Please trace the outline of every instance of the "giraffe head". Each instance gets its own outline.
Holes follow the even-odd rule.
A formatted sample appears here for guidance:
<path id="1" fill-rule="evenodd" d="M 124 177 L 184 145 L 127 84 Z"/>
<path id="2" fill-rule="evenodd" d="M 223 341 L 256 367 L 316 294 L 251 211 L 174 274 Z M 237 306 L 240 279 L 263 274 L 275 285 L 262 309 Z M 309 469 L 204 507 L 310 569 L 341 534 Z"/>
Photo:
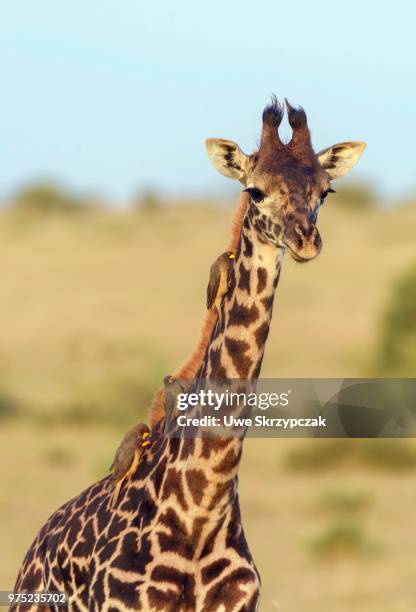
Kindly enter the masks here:
<path id="1" fill-rule="evenodd" d="M 286 101 L 289 123 L 292 129 L 292 138 L 286 145 L 280 140 L 278 129 L 284 115 L 284 108 L 273 95 L 271 104 L 264 109 L 260 147 L 253 155 L 246 155 L 235 142 L 221 139 L 207 139 L 206 144 L 209 157 L 215 168 L 226 177 L 239 180 L 249 194 L 249 213 L 260 240 L 287 249 L 296 261 L 304 262 L 318 256 L 323 243 L 316 225 L 318 211 L 328 195 L 332 192 L 331 181 L 345 175 L 357 162 L 366 146 L 364 142 L 343 142 L 332 146 L 318 153 L 314 152 L 305 112 L 302 108 L 295 109 Z"/>

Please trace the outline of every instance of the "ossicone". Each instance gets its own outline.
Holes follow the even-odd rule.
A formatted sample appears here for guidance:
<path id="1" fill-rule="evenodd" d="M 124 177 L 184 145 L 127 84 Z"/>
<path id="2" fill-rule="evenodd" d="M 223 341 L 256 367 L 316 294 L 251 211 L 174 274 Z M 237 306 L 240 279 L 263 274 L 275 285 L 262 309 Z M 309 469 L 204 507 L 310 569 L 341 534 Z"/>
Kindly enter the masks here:
<path id="1" fill-rule="evenodd" d="M 277 97 L 273 94 L 270 103 L 264 109 L 262 117 L 263 124 L 261 138 L 261 147 L 274 147 L 274 148 L 283 146 L 279 136 L 278 129 L 282 121 L 284 113 L 284 106 L 278 101 Z"/>
<path id="2" fill-rule="evenodd" d="M 292 130 L 297 130 L 307 128 L 307 118 L 305 110 L 301 107 L 296 108 L 292 106 L 286 98 L 285 99 L 288 115 L 288 120 Z"/>

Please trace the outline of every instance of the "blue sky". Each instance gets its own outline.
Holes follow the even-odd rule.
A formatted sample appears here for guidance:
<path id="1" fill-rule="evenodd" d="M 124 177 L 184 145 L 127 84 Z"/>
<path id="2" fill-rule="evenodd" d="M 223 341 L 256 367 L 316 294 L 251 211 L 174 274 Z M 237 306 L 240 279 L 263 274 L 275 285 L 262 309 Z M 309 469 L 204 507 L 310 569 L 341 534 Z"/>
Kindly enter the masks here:
<path id="1" fill-rule="evenodd" d="M 339 3 L 322 0 L 289 2 L 216 0 L 204 3 L 185 0 L 143 2 L 139 0 L 73 0 L 64 3 L 53 0 L 3 0 L 0 15 L 0 196 L 6 196 L 23 183 L 48 176 L 81 191 L 97 192 L 122 201 L 139 189 L 153 186 L 172 193 L 220 191 L 231 188 L 226 179 L 216 174 L 205 155 L 204 140 L 211 135 L 236 140 L 245 151 L 252 152 L 259 136 L 261 111 L 272 92 L 306 108 L 316 150 L 342 140 L 367 140 L 368 148 L 352 177 L 372 180 L 383 196 L 402 197 L 416 189 L 414 142 L 416 94 L 415 78 L 416 48 L 415 40 L 416 4 L 405 0 Z M 284 125 L 283 134 L 289 135 L 289 129 Z"/>

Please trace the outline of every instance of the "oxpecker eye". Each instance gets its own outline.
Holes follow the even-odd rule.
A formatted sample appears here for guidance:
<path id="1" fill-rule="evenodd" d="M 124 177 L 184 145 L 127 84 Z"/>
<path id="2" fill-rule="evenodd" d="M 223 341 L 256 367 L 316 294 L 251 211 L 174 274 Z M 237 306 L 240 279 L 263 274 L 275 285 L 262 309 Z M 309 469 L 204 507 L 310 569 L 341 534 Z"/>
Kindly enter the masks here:
<path id="1" fill-rule="evenodd" d="M 253 202 L 257 203 L 261 202 L 264 198 L 265 196 L 263 192 L 256 188 L 252 187 L 244 190 L 242 191 L 248 192 Z"/>

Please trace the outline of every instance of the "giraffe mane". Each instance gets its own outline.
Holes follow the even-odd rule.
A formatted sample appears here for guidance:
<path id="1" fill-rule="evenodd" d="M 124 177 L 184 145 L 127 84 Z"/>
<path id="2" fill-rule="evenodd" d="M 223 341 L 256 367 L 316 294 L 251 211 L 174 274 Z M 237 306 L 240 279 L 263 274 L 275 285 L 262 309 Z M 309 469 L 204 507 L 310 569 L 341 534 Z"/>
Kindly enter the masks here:
<path id="1" fill-rule="evenodd" d="M 206 314 L 202 323 L 198 345 L 187 361 L 181 366 L 174 376 L 175 378 L 187 380 L 194 378 L 202 364 L 203 358 L 218 316 L 216 307 L 212 307 Z M 232 224 L 231 238 L 227 250 L 235 252 L 238 246 L 240 238 L 244 216 L 246 211 L 249 197 L 244 191 L 241 195 L 239 203 L 233 217 Z M 150 409 L 150 423 L 153 429 L 165 415 L 164 406 L 165 395 L 164 391 L 164 387 L 160 387 L 156 392 L 151 402 Z"/>

